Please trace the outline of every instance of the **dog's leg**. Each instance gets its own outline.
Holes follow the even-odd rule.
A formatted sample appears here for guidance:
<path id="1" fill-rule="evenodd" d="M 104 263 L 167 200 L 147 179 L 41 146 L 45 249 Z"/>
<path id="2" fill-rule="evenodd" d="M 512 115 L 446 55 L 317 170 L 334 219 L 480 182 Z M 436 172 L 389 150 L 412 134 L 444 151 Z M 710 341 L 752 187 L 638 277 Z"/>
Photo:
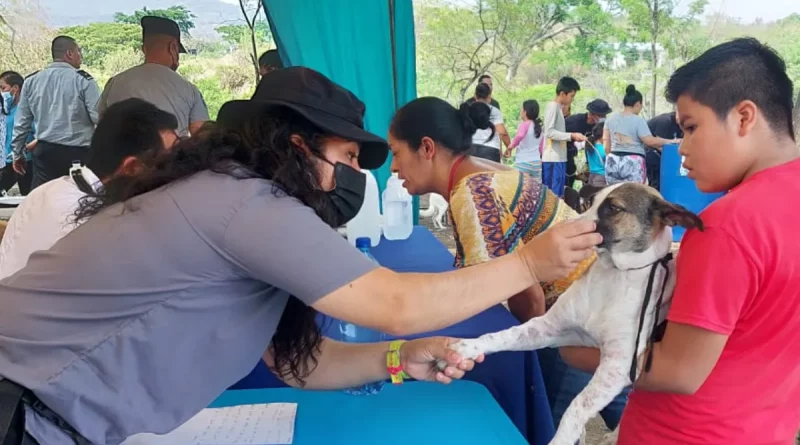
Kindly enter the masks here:
<path id="1" fill-rule="evenodd" d="M 449 346 L 463 357 L 472 359 L 482 354 L 489 354 L 504 351 L 526 351 L 538 349 L 558 344 L 565 330 L 562 326 L 555 325 L 548 315 L 534 318 L 523 324 L 499 332 L 487 334 L 475 339 L 463 339 Z"/>
<path id="2" fill-rule="evenodd" d="M 589 420 L 599 413 L 601 409 L 608 405 L 630 382 L 629 378 L 626 372 L 626 363 L 617 356 L 612 358 L 606 357 L 601 358 L 601 363 L 589 383 L 570 404 L 563 416 L 555 436 L 549 445 L 573 445 L 579 440 L 584 429 Z"/>

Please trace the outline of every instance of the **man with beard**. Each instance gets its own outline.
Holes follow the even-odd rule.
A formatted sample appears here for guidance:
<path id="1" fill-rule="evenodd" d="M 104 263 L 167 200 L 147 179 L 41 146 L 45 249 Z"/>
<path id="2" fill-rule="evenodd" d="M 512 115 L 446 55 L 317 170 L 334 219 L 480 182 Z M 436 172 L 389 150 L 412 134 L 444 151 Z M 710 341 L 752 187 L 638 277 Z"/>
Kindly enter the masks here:
<path id="1" fill-rule="evenodd" d="M 181 136 L 197 132 L 209 118 L 207 106 L 197 87 L 176 73 L 179 65 L 179 55 L 187 52 L 181 42 L 180 29 L 174 21 L 162 17 L 144 16 L 141 21 L 143 36 L 143 44 L 142 49 L 145 55 L 145 63 L 119 74 L 108 81 L 97 108 L 101 115 L 112 104 L 131 98 L 143 99 L 172 114 L 178 119 L 178 131 Z"/>

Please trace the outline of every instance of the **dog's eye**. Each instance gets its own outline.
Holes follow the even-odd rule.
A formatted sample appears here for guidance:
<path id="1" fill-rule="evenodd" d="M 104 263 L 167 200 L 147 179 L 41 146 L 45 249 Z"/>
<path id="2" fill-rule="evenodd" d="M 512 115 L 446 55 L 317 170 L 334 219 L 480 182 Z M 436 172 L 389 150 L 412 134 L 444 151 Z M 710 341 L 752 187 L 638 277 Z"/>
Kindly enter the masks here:
<path id="1" fill-rule="evenodd" d="M 611 204 L 609 206 L 610 213 L 611 212 L 614 214 L 620 213 L 620 212 L 624 211 L 624 209 L 615 205 Z"/>

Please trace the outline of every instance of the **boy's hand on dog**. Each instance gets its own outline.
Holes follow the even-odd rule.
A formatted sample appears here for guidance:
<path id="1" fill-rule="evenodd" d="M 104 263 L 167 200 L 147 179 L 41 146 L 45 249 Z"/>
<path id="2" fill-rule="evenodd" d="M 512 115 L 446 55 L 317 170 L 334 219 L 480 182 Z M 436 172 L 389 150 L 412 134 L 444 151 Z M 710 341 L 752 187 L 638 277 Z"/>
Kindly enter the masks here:
<path id="1" fill-rule="evenodd" d="M 584 220 L 575 220 L 555 225 L 537 236 L 530 242 L 516 251 L 521 257 L 531 273 L 536 280 L 545 282 L 552 281 L 566 277 L 584 260 L 592 255 L 594 247 L 602 243 L 602 236 L 595 232 L 596 228 L 594 221 Z"/>
<path id="2" fill-rule="evenodd" d="M 485 358 L 481 355 L 472 360 L 465 359 L 449 347 L 458 341 L 454 338 L 444 337 L 431 337 L 405 342 L 400 349 L 400 358 L 403 369 L 408 375 L 417 380 L 426 381 L 433 381 L 446 384 L 463 377 L 465 373 L 472 370 L 476 362 L 480 363 Z"/>

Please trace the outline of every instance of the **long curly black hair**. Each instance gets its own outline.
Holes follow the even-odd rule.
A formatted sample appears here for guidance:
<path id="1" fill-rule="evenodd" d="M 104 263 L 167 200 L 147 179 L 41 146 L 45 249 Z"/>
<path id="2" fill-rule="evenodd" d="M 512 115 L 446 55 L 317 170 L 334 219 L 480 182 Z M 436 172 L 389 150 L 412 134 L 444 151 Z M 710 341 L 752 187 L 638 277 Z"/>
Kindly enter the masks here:
<path id="1" fill-rule="evenodd" d="M 136 210 L 129 200 L 136 196 L 187 178 L 201 171 L 209 170 L 242 179 L 251 178 L 262 178 L 274 181 L 273 194 L 293 196 L 313 209 L 322 220 L 332 225 L 335 218 L 335 210 L 320 185 L 315 159 L 323 157 L 322 144 L 329 135 L 299 114 L 285 108 L 278 108 L 256 116 L 245 117 L 232 128 L 208 124 L 197 135 L 179 142 L 172 150 L 153 155 L 148 159 L 142 159 L 143 171 L 135 176 L 118 176 L 106 183 L 100 193 L 83 197 L 75 214 L 76 221 L 83 220 L 116 203 L 123 203 L 123 212 Z M 291 377 L 301 385 L 305 384 L 304 379 L 315 369 L 322 339 L 321 330 L 315 321 L 316 311 L 291 295 L 273 337 L 271 347 L 274 359 L 273 370 L 282 378 Z M 291 140 L 292 135 L 300 136 L 311 153 L 295 145 Z"/>

